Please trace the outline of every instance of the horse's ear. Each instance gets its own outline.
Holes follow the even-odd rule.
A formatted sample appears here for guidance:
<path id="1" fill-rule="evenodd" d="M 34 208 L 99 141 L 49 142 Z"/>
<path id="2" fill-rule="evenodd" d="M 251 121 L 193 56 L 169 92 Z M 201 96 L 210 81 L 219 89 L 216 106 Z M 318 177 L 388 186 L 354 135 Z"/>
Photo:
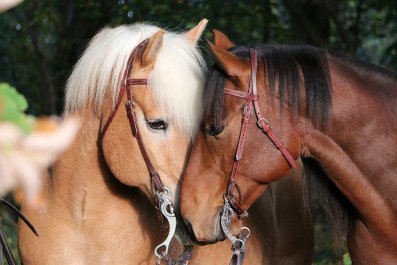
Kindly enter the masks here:
<path id="1" fill-rule="evenodd" d="M 206 40 L 208 46 L 214 55 L 217 61 L 221 66 L 228 76 L 233 77 L 238 77 L 246 66 L 242 60 L 230 52 L 223 48 L 215 45 L 208 40 Z"/>
<path id="2" fill-rule="evenodd" d="M 225 49 L 227 50 L 231 48 L 236 46 L 224 33 L 218 30 L 214 29 L 212 31 L 214 38 L 215 45 Z"/>
<path id="3" fill-rule="evenodd" d="M 143 68 L 151 68 L 153 67 L 156 60 L 158 54 L 161 49 L 163 41 L 163 36 L 165 32 L 165 30 L 161 29 L 151 37 L 142 56 L 142 59 L 141 64 Z"/>
<path id="4" fill-rule="evenodd" d="M 196 45 L 197 42 L 200 38 L 208 22 L 208 20 L 206 19 L 202 19 L 195 27 L 188 31 L 184 34 L 187 39 L 192 42 L 193 45 Z"/>

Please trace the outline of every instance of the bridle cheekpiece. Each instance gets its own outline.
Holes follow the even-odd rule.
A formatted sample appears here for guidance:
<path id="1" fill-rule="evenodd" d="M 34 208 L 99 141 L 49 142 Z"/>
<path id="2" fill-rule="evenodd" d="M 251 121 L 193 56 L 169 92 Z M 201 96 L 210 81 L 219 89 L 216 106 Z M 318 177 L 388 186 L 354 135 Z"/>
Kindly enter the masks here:
<path id="1" fill-rule="evenodd" d="M 237 201 L 234 194 L 237 185 L 236 182 L 239 165 L 243 152 L 244 146 L 248 131 L 248 126 L 253 115 L 254 111 L 257 119 L 256 124 L 268 137 L 278 150 L 280 151 L 292 168 L 296 168 L 297 166 L 294 159 L 290 153 L 285 147 L 281 141 L 279 141 L 273 132 L 267 120 L 262 116 L 258 101 L 259 99 L 257 87 L 257 50 L 250 48 L 249 51 L 251 72 L 248 92 L 246 93 L 228 88 L 224 88 L 224 93 L 236 97 L 241 98 L 246 100 L 243 106 L 242 119 L 242 123 L 232 169 L 228 185 L 224 197 L 224 203 L 221 215 L 221 227 L 226 237 L 232 241 L 234 254 L 234 264 L 242 264 L 244 258 L 246 237 L 247 238 L 250 232 L 247 227 L 243 227 L 237 237 L 234 236 L 230 233 L 229 228 L 233 215 L 233 211 L 237 213 L 239 220 L 248 216 L 247 210 L 241 206 L 242 199 L 240 195 L 240 201 Z"/>
<path id="2" fill-rule="evenodd" d="M 168 255 L 168 251 L 170 243 L 175 233 L 177 223 L 173 205 L 171 200 L 167 197 L 170 195 L 170 190 L 162 184 L 160 177 L 152 163 L 147 152 L 140 133 L 134 102 L 131 90 L 131 86 L 142 85 L 148 85 L 147 79 L 143 79 L 129 78 L 130 74 L 132 70 L 131 67 L 134 60 L 142 51 L 143 48 L 147 46 L 149 39 L 146 39 L 139 44 L 132 52 L 127 62 L 127 66 L 124 72 L 119 93 L 114 107 L 100 132 L 100 140 L 102 140 L 106 132 L 121 104 L 121 103 L 125 93 L 127 96 L 127 100 L 125 106 L 132 134 L 136 140 L 149 173 L 155 196 L 159 206 L 158 208 L 167 220 L 169 225 L 169 230 L 167 238 L 155 248 L 154 252 L 157 257 L 156 265 L 159 265 L 163 259 L 165 261 L 169 264 L 177 264 L 186 265 L 191 258 L 192 245 L 185 245 L 184 250 L 178 259 L 174 260 Z"/>

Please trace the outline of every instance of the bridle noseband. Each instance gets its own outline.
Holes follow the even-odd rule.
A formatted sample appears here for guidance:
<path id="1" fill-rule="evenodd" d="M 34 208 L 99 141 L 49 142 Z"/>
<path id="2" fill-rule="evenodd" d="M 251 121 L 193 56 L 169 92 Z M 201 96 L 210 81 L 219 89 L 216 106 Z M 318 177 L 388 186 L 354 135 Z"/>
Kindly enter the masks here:
<path id="1" fill-rule="evenodd" d="M 243 236 L 241 231 L 237 239 L 230 233 L 228 228 L 231 222 L 233 215 L 233 209 L 237 214 L 239 219 L 247 217 L 248 215 L 247 209 L 243 208 L 240 203 L 242 200 L 241 195 L 239 203 L 235 198 L 234 191 L 236 187 L 236 182 L 239 165 L 242 155 L 250 121 L 254 111 L 257 119 L 257 125 L 268 137 L 285 158 L 292 168 L 296 168 L 297 166 L 293 157 L 285 147 L 281 141 L 279 141 L 273 132 L 266 119 L 262 116 L 259 105 L 259 99 L 257 87 L 257 50 L 250 48 L 249 51 L 250 59 L 251 73 L 248 92 L 246 93 L 228 88 L 224 88 L 224 93 L 236 97 L 247 100 L 243 106 L 242 123 L 233 165 L 227 189 L 224 195 L 224 205 L 222 210 L 221 225 L 224 234 L 232 241 L 234 249 L 239 250 L 239 256 L 242 250 L 245 251 L 245 240 L 247 235 Z M 247 230 L 248 228 L 245 227 L 241 230 Z M 238 255 L 236 259 L 240 258 Z"/>
<path id="2" fill-rule="evenodd" d="M 157 246 L 154 252 L 157 257 L 156 264 L 160 264 L 162 260 L 166 261 L 169 264 L 179 264 L 186 265 L 191 258 L 192 245 L 185 245 L 184 250 L 178 259 L 174 260 L 168 255 L 168 251 L 170 243 L 175 233 L 176 227 L 176 217 L 172 203 L 168 197 L 170 190 L 162 184 L 160 177 L 153 165 L 149 157 L 141 136 L 135 109 L 135 105 L 131 91 L 131 86 L 138 85 L 148 85 L 147 79 L 128 78 L 131 72 L 132 61 L 141 53 L 143 48 L 147 46 L 149 39 L 146 39 L 139 44 L 132 52 L 127 62 L 127 66 L 124 72 L 120 89 L 114 109 L 111 112 L 100 132 L 99 139 L 102 140 L 107 130 L 120 106 L 125 92 L 127 96 L 127 100 L 125 104 L 127 114 L 132 134 L 136 140 L 145 163 L 148 170 L 156 199 L 159 205 L 159 209 L 167 220 L 169 225 L 169 232 L 167 237 L 164 242 Z M 165 249 L 162 252 L 161 249 Z"/>

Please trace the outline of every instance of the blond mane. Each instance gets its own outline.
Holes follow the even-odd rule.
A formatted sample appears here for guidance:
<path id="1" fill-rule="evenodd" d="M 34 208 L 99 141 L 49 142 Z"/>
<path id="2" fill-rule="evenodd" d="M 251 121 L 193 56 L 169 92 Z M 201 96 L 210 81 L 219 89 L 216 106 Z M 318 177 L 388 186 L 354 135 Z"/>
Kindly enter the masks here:
<path id="1" fill-rule="evenodd" d="M 75 66 L 66 86 L 65 107 L 65 114 L 78 111 L 88 104 L 93 104 L 95 111 L 99 111 L 107 88 L 112 90 L 112 101 L 114 106 L 121 84 L 122 75 L 127 65 L 127 61 L 132 51 L 140 42 L 156 33 L 160 28 L 153 25 L 140 23 L 131 25 L 124 25 L 113 28 L 104 28 L 92 39 L 84 53 Z M 166 31 L 161 50 L 158 56 L 153 70 L 148 79 L 153 97 L 157 105 L 177 126 L 181 130 L 189 136 L 193 135 L 197 129 L 202 110 L 202 94 L 205 66 L 203 58 L 198 48 L 185 38 L 183 34 Z"/>

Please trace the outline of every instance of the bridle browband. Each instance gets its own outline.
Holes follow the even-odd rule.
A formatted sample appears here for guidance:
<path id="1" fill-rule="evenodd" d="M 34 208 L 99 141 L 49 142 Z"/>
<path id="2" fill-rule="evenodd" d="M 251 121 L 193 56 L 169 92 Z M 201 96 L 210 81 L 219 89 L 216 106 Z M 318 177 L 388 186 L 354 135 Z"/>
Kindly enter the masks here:
<path id="1" fill-rule="evenodd" d="M 145 163 L 148 170 L 156 199 L 159 205 L 159 209 L 168 222 L 169 226 L 169 232 L 167 238 L 155 248 L 154 252 L 157 257 L 156 264 L 159 265 L 163 259 L 168 264 L 177 264 L 186 265 L 192 256 L 192 245 L 184 245 L 183 253 L 175 260 L 168 255 L 168 249 L 171 241 L 175 233 L 176 227 L 176 216 L 171 202 L 168 197 L 170 190 L 162 184 L 160 177 L 153 165 L 149 157 L 142 139 L 139 128 L 138 121 L 136 114 L 134 101 L 131 91 L 131 86 L 142 85 L 148 85 L 147 79 L 128 78 L 131 72 L 132 61 L 142 52 L 143 48 L 147 46 L 149 39 L 146 39 L 139 44 L 132 52 L 127 62 L 127 66 L 124 72 L 120 89 L 114 109 L 112 110 L 100 132 L 99 139 L 102 140 L 115 115 L 119 108 L 125 93 L 127 95 L 127 99 L 125 106 L 132 134 L 136 140 Z M 162 247 L 165 250 L 161 251 Z"/>

